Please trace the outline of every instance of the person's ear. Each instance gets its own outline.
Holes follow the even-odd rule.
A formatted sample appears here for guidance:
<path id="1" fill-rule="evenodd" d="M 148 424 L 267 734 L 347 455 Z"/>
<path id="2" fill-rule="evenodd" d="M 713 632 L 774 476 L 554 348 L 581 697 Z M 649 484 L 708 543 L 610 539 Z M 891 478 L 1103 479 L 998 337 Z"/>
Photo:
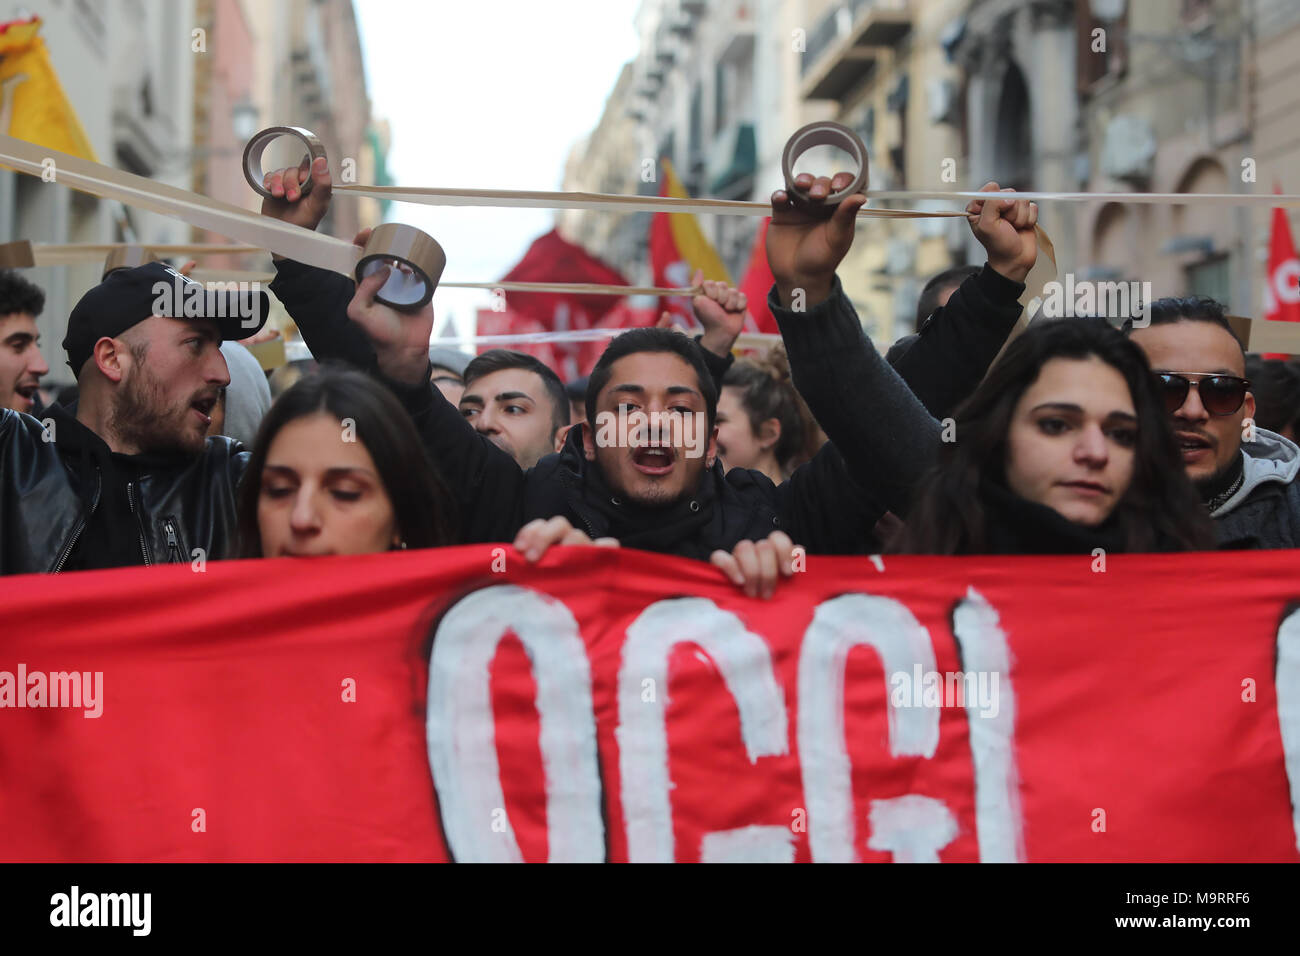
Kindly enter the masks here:
<path id="1" fill-rule="evenodd" d="M 584 457 L 589 461 L 595 461 L 595 436 L 590 423 L 585 421 L 579 424 L 582 430 L 582 439 L 584 451 Z"/>
<path id="2" fill-rule="evenodd" d="M 779 441 L 781 434 L 781 424 L 779 419 L 771 418 L 761 423 L 758 433 L 759 445 L 765 451 L 772 449 Z"/>
<path id="3" fill-rule="evenodd" d="M 569 432 L 574 427 L 572 423 L 569 425 L 564 426 L 556 430 L 553 446 L 553 451 L 558 453 L 562 450 Z"/>
<path id="4" fill-rule="evenodd" d="M 132 359 L 126 342 L 121 339 L 116 339 L 105 336 L 100 338 L 93 347 L 92 356 L 97 368 L 104 377 L 115 383 L 120 383 L 130 367 Z"/>
<path id="5" fill-rule="evenodd" d="M 707 448 L 706 459 L 706 468 L 711 469 L 717 460 L 717 444 L 719 429 L 715 424 L 711 432 Z"/>
<path id="6" fill-rule="evenodd" d="M 1256 412 L 1256 402 L 1253 393 L 1248 391 L 1245 396 L 1243 406 L 1244 416 L 1253 420 Z"/>

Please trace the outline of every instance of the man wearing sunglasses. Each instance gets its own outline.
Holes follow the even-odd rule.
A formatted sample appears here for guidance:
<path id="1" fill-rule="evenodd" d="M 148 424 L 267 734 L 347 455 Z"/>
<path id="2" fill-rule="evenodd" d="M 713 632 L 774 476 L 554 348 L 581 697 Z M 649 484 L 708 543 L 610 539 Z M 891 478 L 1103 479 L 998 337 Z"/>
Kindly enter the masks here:
<path id="1" fill-rule="evenodd" d="M 1224 307 L 1210 298 L 1162 298 L 1151 304 L 1150 325 L 1141 329 L 1126 321 L 1124 330 L 1144 352 L 1158 380 L 1188 474 L 1216 522 L 1216 532 L 1221 548 L 1292 548 L 1300 545 L 1300 449 L 1287 439 L 1254 425 L 1255 400 L 1245 375 L 1245 353 L 1225 317 Z"/>

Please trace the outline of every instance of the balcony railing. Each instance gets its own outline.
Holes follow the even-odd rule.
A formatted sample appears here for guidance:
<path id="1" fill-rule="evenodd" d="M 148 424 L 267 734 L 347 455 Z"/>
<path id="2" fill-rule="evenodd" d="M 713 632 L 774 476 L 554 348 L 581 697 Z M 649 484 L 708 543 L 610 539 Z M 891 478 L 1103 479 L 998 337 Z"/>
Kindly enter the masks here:
<path id="1" fill-rule="evenodd" d="M 804 97 L 811 99 L 840 99 L 872 70 L 883 49 L 896 46 L 912 29 L 911 16 L 906 0 L 843 0 L 829 9 L 807 37 L 801 63 Z"/>

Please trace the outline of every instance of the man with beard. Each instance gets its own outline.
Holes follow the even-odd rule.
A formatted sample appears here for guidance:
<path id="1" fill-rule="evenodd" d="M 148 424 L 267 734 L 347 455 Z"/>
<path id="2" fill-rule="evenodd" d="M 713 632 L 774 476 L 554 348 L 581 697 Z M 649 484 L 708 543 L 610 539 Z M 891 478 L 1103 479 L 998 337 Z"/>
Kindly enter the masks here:
<path id="1" fill-rule="evenodd" d="M 1130 319 L 1123 328 L 1146 355 L 1160 383 L 1187 471 L 1215 522 L 1220 548 L 1292 548 L 1300 545 L 1300 449 L 1286 438 L 1254 425 L 1255 399 L 1245 375 L 1245 352 L 1226 319 L 1223 305 L 1206 297 L 1172 298 L 1157 299 L 1151 306 L 1149 326 L 1136 328 Z"/>
<path id="2" fill-rule="evenodd" d="M 40 352 L 36 320 L 44 307 L 44 292 L 11 270 L 0 273 L 0 408 L 8 408 L 28 414 L 35 414 L 40 377 L 48 373 L 49 368 Z"/>
<path id="3" fill-rule="evenodd" d="M 219 392 L 231 382 L 220 342 L 254 336 L 268 315 L 268 296 L 262 291 L 212 292 L 159 262 L 115 272 L 83 296 L 70 315 L 63 345 L 79 384 L 79 400 L 74 410 L 52 405 L 41 419 L 0 408 L 0 575 L 219 559 L 230 553 L 237 532 L 235 490 L 250 453 L 233 438 L 206 436 Z M 390 366 L 395 344 L 371 341 L 381 373 Z"/>

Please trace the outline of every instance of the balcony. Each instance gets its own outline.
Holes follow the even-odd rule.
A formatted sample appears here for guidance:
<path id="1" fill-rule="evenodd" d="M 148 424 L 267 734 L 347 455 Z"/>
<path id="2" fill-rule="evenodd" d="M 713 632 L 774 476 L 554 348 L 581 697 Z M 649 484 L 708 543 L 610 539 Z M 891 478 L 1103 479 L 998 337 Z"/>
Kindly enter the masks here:
<path id="1" fill-rule="evenodd" d="M 844 0 L 827 11 L 808 36 L 801 62 L 802 92 L 805 99 L 841 99 L 856 85 L 870 74 L 885 51 L 894 47 L 912 31 L 912 17 L 904 0 Z"/>

